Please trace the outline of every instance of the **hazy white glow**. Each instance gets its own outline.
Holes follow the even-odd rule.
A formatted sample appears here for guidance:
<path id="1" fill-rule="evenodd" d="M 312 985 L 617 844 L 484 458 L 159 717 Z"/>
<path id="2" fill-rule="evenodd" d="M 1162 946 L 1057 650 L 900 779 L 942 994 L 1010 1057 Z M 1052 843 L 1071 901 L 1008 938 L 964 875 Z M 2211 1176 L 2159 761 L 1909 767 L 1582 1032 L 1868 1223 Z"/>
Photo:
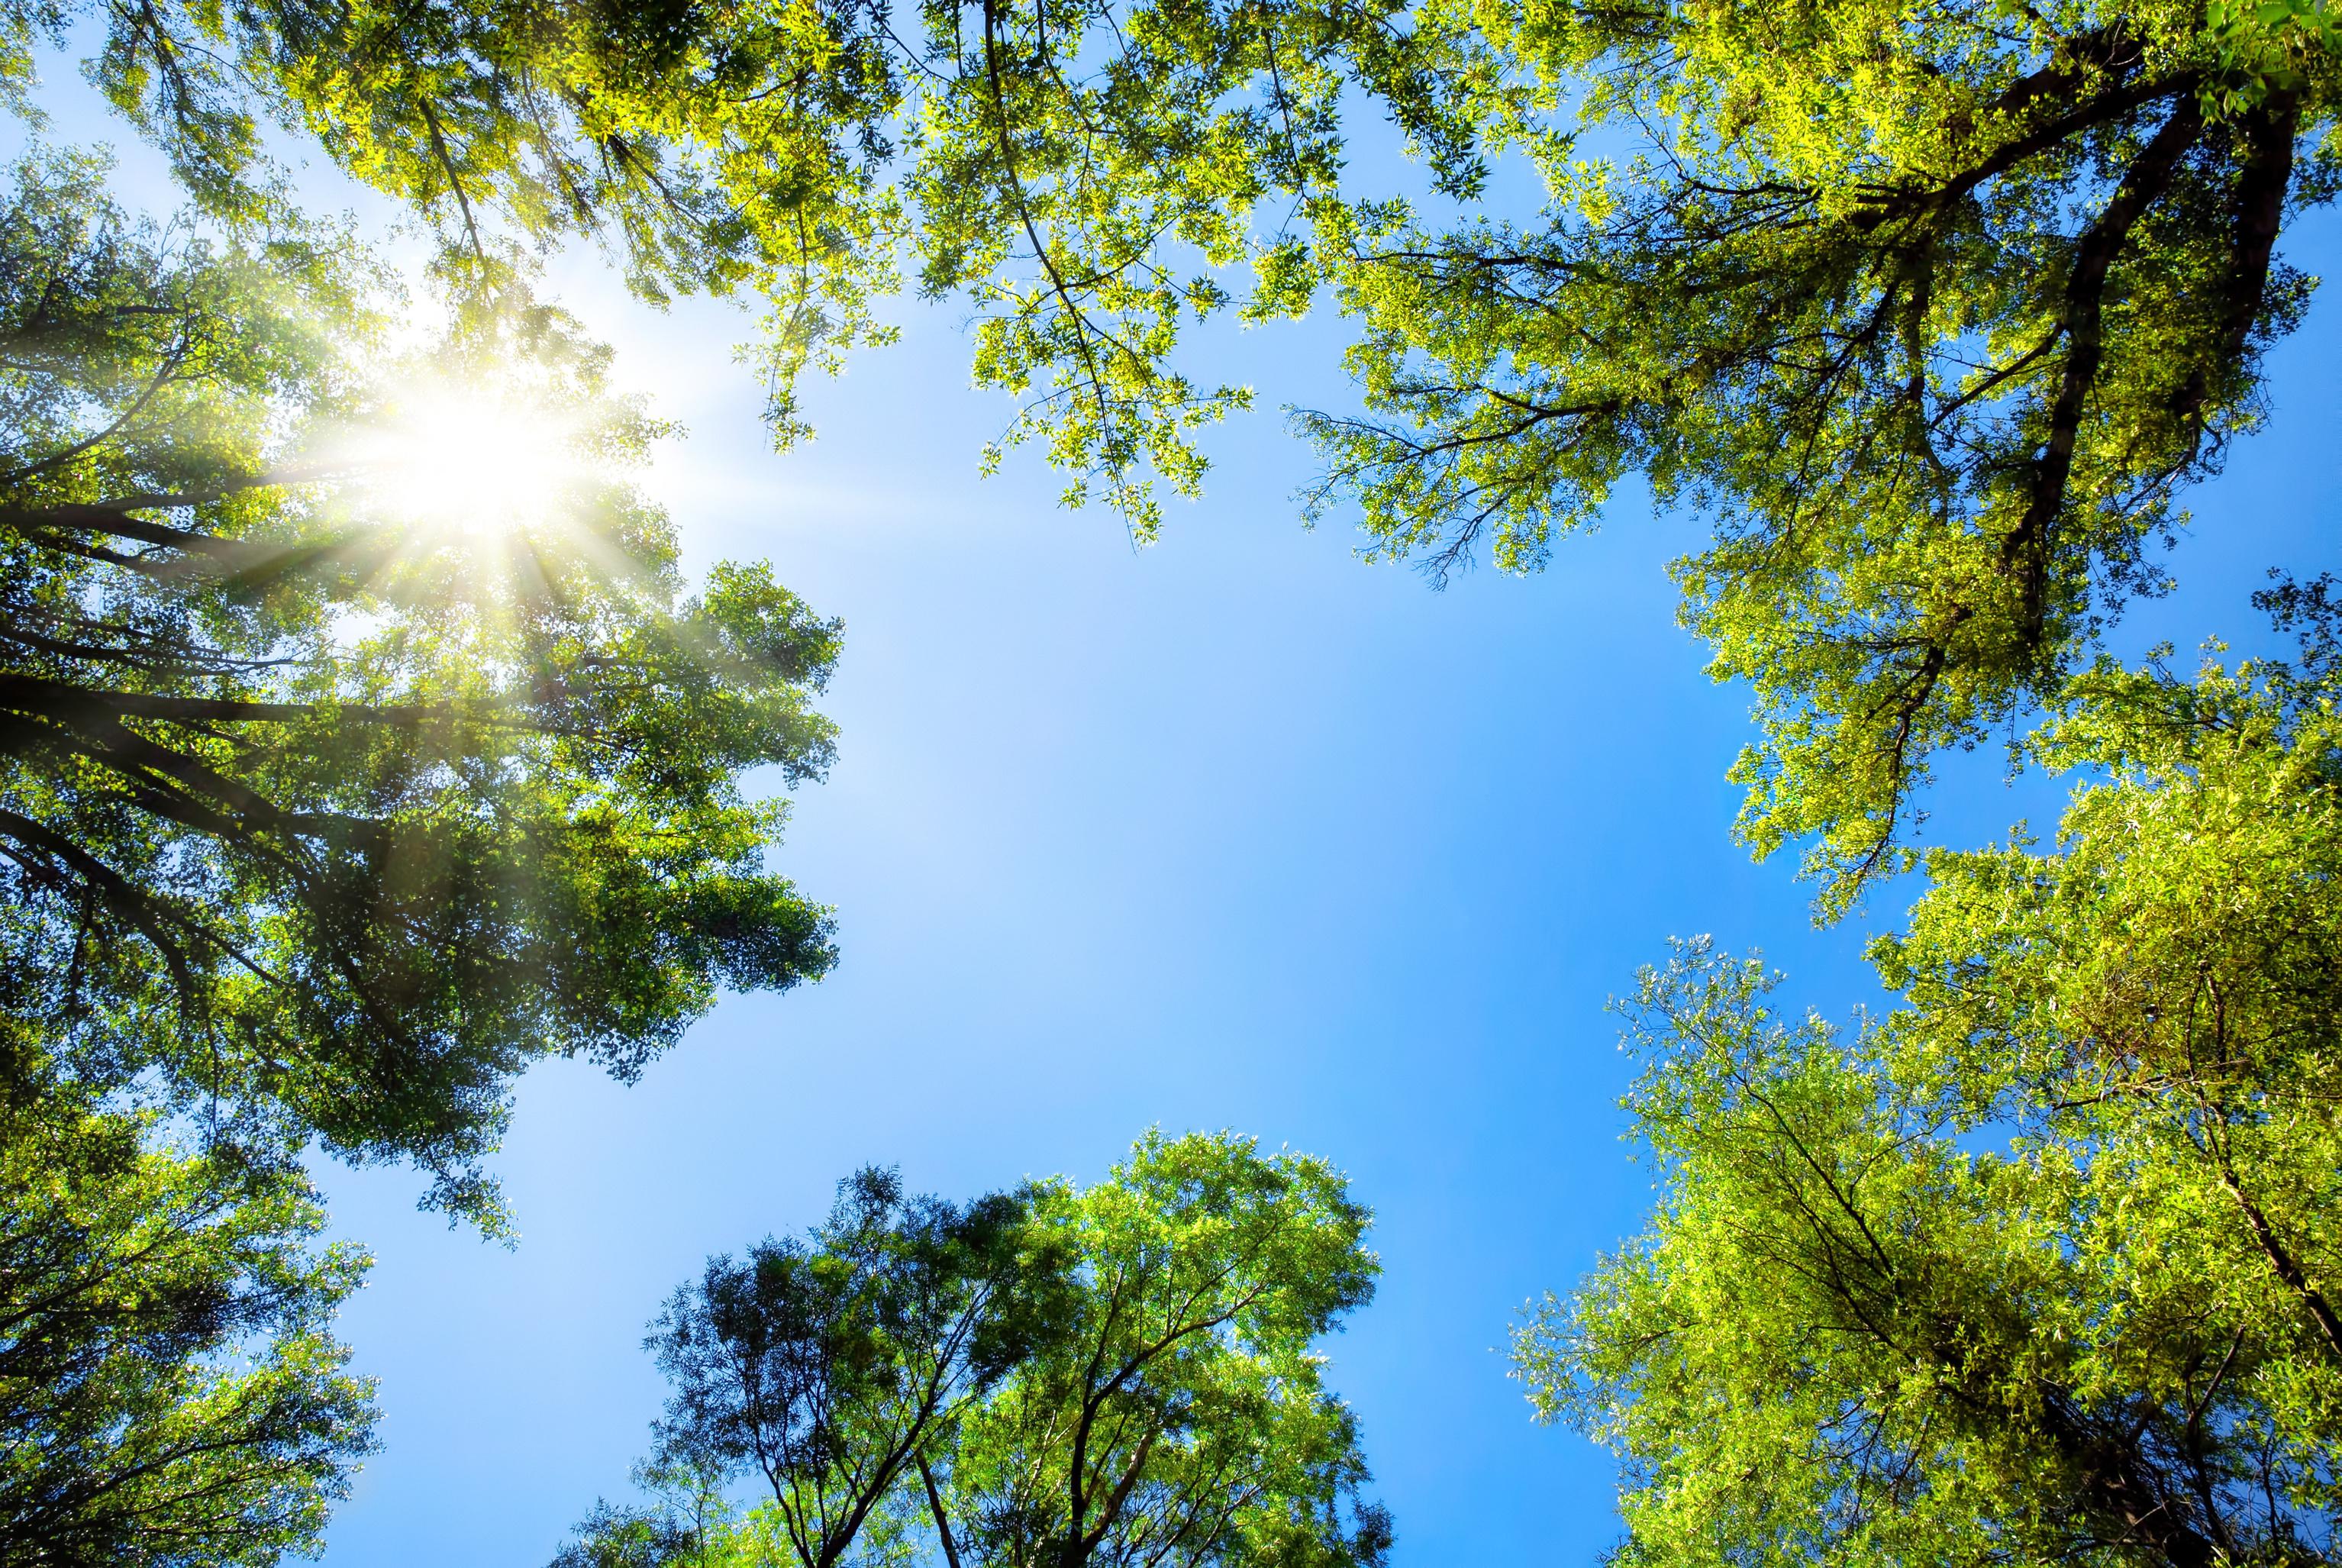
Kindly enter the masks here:
<path id="1" fill-rule="evenodd" d="M 396 414 L 377 432 L 366 455 L 372 488 L 386 512 L 459 534 L 502 533 L 544 522 L 561 510 L 566 490 L 584 466 L 570 428 L 541 412 L 482 391 L 462 388 L 425 388 L 402 398 Z"/>

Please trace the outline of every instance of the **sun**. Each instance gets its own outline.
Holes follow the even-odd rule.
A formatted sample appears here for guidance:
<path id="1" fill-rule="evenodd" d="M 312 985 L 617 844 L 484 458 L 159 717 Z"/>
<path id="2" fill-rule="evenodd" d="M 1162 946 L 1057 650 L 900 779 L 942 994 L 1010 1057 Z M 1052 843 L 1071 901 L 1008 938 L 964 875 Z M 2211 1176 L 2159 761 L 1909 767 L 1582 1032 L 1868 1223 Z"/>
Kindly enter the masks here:
<path id="1" fill-rule="evenodd" d="M 364 442 L 358 454 L 372 498 L 388 515 L 455 537 L 500 535 L 525 530 L 556 518 L 566 510 L 575 485 L 590 468 L 574 424 L 545 410 L 485 389 L 425 385 L 403 393 Z"/>

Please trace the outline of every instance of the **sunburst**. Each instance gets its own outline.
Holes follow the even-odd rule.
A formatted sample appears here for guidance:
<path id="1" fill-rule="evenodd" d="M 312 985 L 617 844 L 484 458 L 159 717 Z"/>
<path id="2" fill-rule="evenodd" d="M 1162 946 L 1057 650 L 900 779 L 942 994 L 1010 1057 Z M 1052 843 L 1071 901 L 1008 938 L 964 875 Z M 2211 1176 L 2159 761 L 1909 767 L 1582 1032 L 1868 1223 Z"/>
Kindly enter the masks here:
<path id="1" fill-rule="evenodd" d="M 370 502 L 386 515 L 443 538 L 489 541 L 558 521 L 573 503 L 575 486 L 598 466 L 585 449 L 575 421 L 495 389 L 422 383 L 402 391 L 352 451 Z"/>

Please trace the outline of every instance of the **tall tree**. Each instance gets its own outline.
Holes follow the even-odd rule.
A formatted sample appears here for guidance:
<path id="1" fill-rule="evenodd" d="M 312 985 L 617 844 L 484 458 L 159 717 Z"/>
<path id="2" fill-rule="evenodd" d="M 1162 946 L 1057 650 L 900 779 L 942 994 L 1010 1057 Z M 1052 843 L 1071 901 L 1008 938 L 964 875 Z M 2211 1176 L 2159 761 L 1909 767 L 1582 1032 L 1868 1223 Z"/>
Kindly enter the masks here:
<path id="1" fill-rule="evenodd" d="M 2194 681 L 2101 667 L 2037 744 L 2047 761 L 2105 779 L 2078 792 L 2053 853 L 2027 844 L 1932 858 L 1934 886 L 1875 957 L 1906 1005 L 1849 1034 L 1773 1015 L 1763 970 L 1694 949 L 1644 983 L 1629 1029 L 1647 1068 L 1627 1104 L 1663 1186 L 1653 1225 L 1523 1333 L 1520 1364 L 1542 1411 L 1576 1420 L 1627 1461 L 1626 1561 L 1656 1563 L 2068 1561 L 2190 1564 L 2333 1561 L 2342 1417 L 2342 1318 L 2337 1312 L 2342 1141 L 2334 1014 L 2342 953 L 2342 762 L 2330 595 L 2317 584 L 2271 596 L 2314 633 L 2301 664 L 2207 669 Z"/>
<path id="2" fill-rule="evenodd" d="M 777 1562 L 822 1568 L 855 1554 L 917 1557 L 953 1568 L 1237 1567 L 1270 1563 L 1345 1568 L 1379 1563 L 1389 1536 L 1386 1516 L 1360 1495 L 1366 1475 L 1353 1418 L 1324 1388 L 1314 1342 L 1369 1294 L 1375 1264 L 1360 1244 L 1367 1217 L 1322 1162 L 1289 1154 L 1264 1157 L 1246 1139 L 1149 1135 L 1105 1182 L 1085 1191 L 1056 1180 L 958 1207 L 903 1200 L 891 1175 L 868 1172 L 846 1183 L 838 1211 L 806 1246 L 769 1243 L 741 1263 L 722 1258 L 673 1302 L 651 1338 L 676 1384 L 654 1477 L 716 1483 L 753 1472 L 766 1497 L 743 1513 L 600 1507 L 559 1559 L 564 1564 Z"/>
<path id="3" fill-rule="evenodd" d="M 51 1084 L 35 1099 L 0 1098 L 0 1560 L 29 1568 L 92 1568 L 133 1562 L 165 1568 L 255 1568 L 316 1549 L 326 1510 L 371 1443 L 372 1385 L 345 1371 L 348 1353 L 330 1334 L 333 1311 L 361 1282 L 367 1260 L 350 1244 L 314 1245 L 324 1216 L 289 1151 L 208 1144 L 191 1152 L 174 1145 L 154 1117 L 105 1108 L 69 1086 Z"/>
<path id="4" fill-rule="evenodd" d="M 40 1024 L 71 1081 L 94 1089 L 157 1080 L 206 1125 L 264 1124 L 353 1159 L 414 1159 L 434 1173 L 433 1200 L 493 1225 L 495 1197 L 478 1164 L 501 1130 L 512 1076 L 534 1057 L 584 1053 L 628 1078 L 710 1003 L 716 985 L 787 987 L 831 963 L 827 917 L 763 864 L 784 813 L 745 794 L 743 774 L 769 765 L 792 784 L 824 770 L 833 732 L 806 704 L 836 658 L 837 632 L 756 566 L 722 566 L 688 592 L 669 522 L 627 479 L 658 425 L 608 385 L 607 356 L 561 314 L 510 293 L 467 307 L 442 346 L 404 360 L 378 342 L 378 289 L 345 235 L 284 223 L 225 232 L 132 221 L 105 199 L 102 162 L 36 151 L 18 165 L 0 215 L 0 957 L 12 1012 Z"/>

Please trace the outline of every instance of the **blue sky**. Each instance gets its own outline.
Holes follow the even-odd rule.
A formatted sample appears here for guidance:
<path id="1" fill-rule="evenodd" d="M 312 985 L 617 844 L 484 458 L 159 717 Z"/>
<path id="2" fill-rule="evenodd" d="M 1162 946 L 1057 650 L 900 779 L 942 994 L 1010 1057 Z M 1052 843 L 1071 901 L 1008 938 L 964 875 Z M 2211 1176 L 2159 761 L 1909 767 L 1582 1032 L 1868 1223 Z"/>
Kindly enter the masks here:
<path id="1" fill-rule="evenodd" d="M 415 1212 L 412 1174 L 325 1172 L 338 1231 L 370 1243 L 379 1262 L 342 1325 L 383 1398 L 382 1443 L 329 1533 L 331 1568 L 543 1562 L 597 1494 L 619 1494 L 662 1393 L 639 1343 L 645 1320 L 706 1254 L 808 1224 L 856 1165 L 898 1164 L 911 1185 L 960 1197 L 1046 1172 L 1096 1178 L 1143 1128 L 1234 1128 L 1333 1159 L 1376 1213 L 1382 1290 L 1330 1349 L 1333 1383 L 1355 1404 L 1407 1568 L 1589 1561 L 1615 1534 L 1610 1462 L 1570 1433 L 1534 1426 L 1501 1351 L 1515 1312 L 1535 1292 L 1566 1287 L 1637 1223 L 1650 1189 L 1617 1137 L 1625 1069 L 1604 1004 L 1676 934 L 1707 933 L 1788 969 L 1792 998 L 1835 1014 L 1878 996 L 1859 949 L 1895 902 L 1820 932 L 1787 862 L 1753 866 L 1728 836 L 1737 796 L 1722 774 L 1746 736 L 1746 695 L 1706 680 L 1698 646 L 1676 628 L 1664 564 L 1699 535 L 1630 494 L 1535 579 L 1475 572 L 1437 594 L 1405 570 L 1361 564 L 1343 527 L 1300 528 L 1290 498 L 1309 456 L 1283 434 L 1277 404 L 1340 402 L 1337 322 L 1215 337 L 1263 407 L 1217 434 L 1206 498 L 1171 505 L 1164 542 L 1136 553 L 1106 514 L 1066 514 L 1036 458 L 978 483 L 976 454 L 1009 410 L 967 387 L 967 345 L 950 310 L 902 309 L 906 340 L 812 391 L 818 439 L 786 457 L 766 449 L 751 378 L 729 358 L 744 318 L 704 303 L 661 315 L 629 303 L 590 255 L 557 262 L 554 288 L 620 350 L 620 376 L 690 429 L 654 471 L 696 562 L 759 555 L 847 634 L 827 708 L 844 732 L 830 781 L 801 791 L 779 864 L 837 913 L 844 962 L 827 981 L 792 995 L 727 998 L 632 1089 L 567 1064 L 533 1073 L 499 1164 L 523 1237 L 506 1252 Z M 2333 563 L 2335 424 L 2342 344 L 2331 299 L 2275 358 L 2273 427 L 2239 448 L 2175 558 L 2182 592 L 2132 616 L 2119 644 L 2251 637 L 2247 594 L 2271 564 L 2312 573 Z M 1984 754 L 1956 760 L 1933 801 L 1936 837 L 1971 843 L 2054 810 L 2055 794 Z M 2314 272 L 2342 241 L 2325 217 L 2296 234 L 2287 254 Z M 119 137 L 63 87 L 58 137 Z M 319 175 L 318 203 L 380 210 Z M 149 163 L 126 155 L 133 200 L 155 188 Z"/>

